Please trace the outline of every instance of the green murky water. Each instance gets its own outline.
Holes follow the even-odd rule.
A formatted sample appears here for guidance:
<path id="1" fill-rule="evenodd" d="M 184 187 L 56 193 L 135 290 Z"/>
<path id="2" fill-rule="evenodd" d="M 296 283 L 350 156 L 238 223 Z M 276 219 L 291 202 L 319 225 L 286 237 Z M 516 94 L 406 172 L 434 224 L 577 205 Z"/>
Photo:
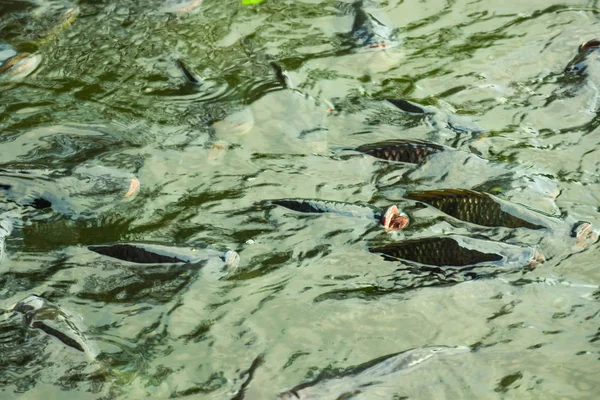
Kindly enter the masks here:
<path id="1" fill-rule="evenodd" d="M 233 1 L 176 2 L 123 0 L 33 3 L 5 0 L 0 6 L 0 42 L 41 58 L 41 64 L 28 77 L 5 75 L 0 83 L 0 185 L 11 185 L 17 192 L 0 196 L 0 206 L 17 216 L 6 244 L 8 258 L 0 264 L 0 305 L 3 310 L 32 293 L 43 296 L 79 318 L 95 357 L 89 357 L 36 330 L 23 329 L 18 318 L 6 314 L 0 328 L 0 399 L 194 398 L 211 399 L 271 399 L 305 381 L 395 353 L 433 346 L 468 347 L 471 351 L 439 355 L 396 373 L 392 379 L 357 389 L 348 378 L 313 388 L 310 399 L 594 399 L 600 388 L 600 272 L 597 245 L 575 252 L 559 232 L 475 228 L 428 208 L 410 208 L 411 225 L 404 231 L 387 233 L 368 220 L 326 214 L 312 215 L 264 205 L 261 200 L 291 197 L 401 205 L 403 191 L 448 188 L 477 188 L 556 217 L 600 225 L 598 89 L 592 58 L 588 78 L 575 80 L 562 73 L 582 42 L 599 36 L 597 1 L 384 1 L 364 5 L 397 33 L 397 45 L 368 51 L 348 50 L 346 42 L 353 23 L 352 7 L 340 1 L 266 1 L 252 6 Z M 367 251 L 368 247 L 398 240 L 453 233 L 537 247 L 547 259 L 534 269 L 516 269 L 483 279 L 410 271 Z M 194 268 L 148 268 L 109 261 L 90 254 L 86 245 L 142 241 L 193 246 L 200 242 L 240 252 L 240 268 L 224 280 Z M 397 138 L 426 139 L 458 147 L 466 152 L 445 154 L 421 166 L 387 163 L 347 149 L 361 144 Z M 437 110 L 432 118 L 403 113 L 386 102 L 386 98 L 406 99 Z M 449 117 L 463 117 L 487 131 L 482 137 L 472 137 L 444 124 Z M 52 202 L 52 208 L 22 206 L 23 200 L 42 197 Z M 283 68 L 295 88 L 286 90 L 271 63 Z M 199 83 L 187 82 L 175 60 L 183 61 Z M 141 183 L 138 192 L 124 198 L 133 177 Z"/>

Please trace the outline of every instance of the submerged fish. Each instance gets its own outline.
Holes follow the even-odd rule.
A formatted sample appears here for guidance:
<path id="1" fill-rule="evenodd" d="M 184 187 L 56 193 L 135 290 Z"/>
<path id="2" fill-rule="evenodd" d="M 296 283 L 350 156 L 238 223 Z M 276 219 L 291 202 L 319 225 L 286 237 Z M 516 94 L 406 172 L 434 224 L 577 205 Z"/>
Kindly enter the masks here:
<path id="1" fill-rule="evenodd" d="M 354 150 L 371 156 L 389 161 L 392 161 L 415 164 L 423 164 L 429 156 L 444 151 L 453 150 L 453 149 L 430 142 L 418 140 L 397 139 L 361 145 Z"/>
<path id="2" fill-rule="evenodd" d="M 460 116 L 450 112 L 445 112 L 433 106 L 424 106 L 402 99 L 393 99 L 389 98 L 385 100 L 406 113 L 421 115 L 427 118 L 434 129 L 436 136 L 442 135 L 442 136 L 452 140 L 452 145 L 456 147 L 460 144 L 460 140 L 461 136 L 466 134 L 469 139 L 478 138 L 487 131 L 481 127 L 471 119 L 465 116 Z"/>
<path id="3" fill-rule="evenodd" d="M 437 346 L 414 349 L 381 357 L 353 367 L 348 368 L 344 371 L 336 375 L 323 373 L 313 381 L 302 383 L 291 389 L 279 395 L 279 400 L 315 400 L 370 399 L 375 398 L 388 399 L 405 398 L 398 397 L 401 386 L 402 373 L 408 372 L 407 370 L 420 367 L 423 363 L 432 358 L 470 352 L 469 348 L 464 346 L 460 347 L 451 347 Z"/>
<path id="4" fill-rule="evenodd" d="M 355 16 L 351 32 L 353 38 L 360 47 L 375 48 L 384 48 L 392 46 L 392 41 L 393 31 L 371 13 L 367 12 L 363 7 L 363 0 L 353 2 L 352 7 L 353 7 Z"/>
<path id="5" fill-rule="evenodd" d="M 101 206 L 106 204 L 106 195 L 115 199 L 133 198 L 141 186 L 139 180 L 130 173 L 103 166 L 83 165 L 69 171 L 21 170 L 14 170 L 0 169 L 0 197 L 22 206 L 30 206 L 36 209 L 44 209 L 51 208 L 60 213 L 67 214 L 90 213 Z"/>
<path id="6" fill-rule="evenodd" d="M 413 262 L 429 266 L 450 267 L 460 267 L 484 265 L 513 268 L 519 268 L 525 266 L 534 266 L 544 261 L 544 257 L 534 248 L 514 245 L 460 236 L 433 237 L 403 241 L 369 249 L 370 253 L 381 253 L 387 261 L 396 261 L 400 260 Z"/>
<path id="7" fill-rule="evenodd" d="M 403 229 L 408 225 L 409 221 L 408 216 L 400 211 L 397 206 L 393 205 L 384 210 L 368 204 L 338 202 L 336 201 L 329 201 L 305 199 L 279 199 L 277 200 L 269 200 L 268 203 L 281 206 L 296 211 L 306 213 L 333 213 L 353 217 L 372 219 L 381 223 L 386 230 L 396 230 Z"/>
<path id="8" fill-rule="evenodd" d="M 586 62 L 589 57 L 596 52 L 597 53 L 600 48 L 600 39 L 593 39 L 586 42 L 579 46 L 578 50 L 578 54 L 571 60 L 565 69 L 565 72 L 570 74 L 586 76 L 591 72 L 593 72 L 589 70 L 589 63 Z"/>
<path id="9" fill-rule="evenodd" d="M 113 244 L 88 246 L 88 249 L 96 253 L 116 259 L 136 264 L 199 264 L 203 266 L 208 263 L 215 263 L 219 274 L 223 273 L 226 276 L 235 271 L 239 265 L 240 258 L 238 253 L 232 250 L 221 251 L 207 247 L 202 248 L 166 246 L 157 244 L 145 243 L 117 243 Z"/>
<path id="10" fill-rule="evenodd" d="M 13 312 L 17 312 L 23 315 L 23 322 L 26 327 L 40 330 L 51 336 L 59 340 L 66 345 L 74 349 L 93 357 L 94 353 L 91 350 L 84 335 L 74 322 L 73 316 L 56 305 L 36 295 L 31 295 L 16 304 L 12 309 Z"/>

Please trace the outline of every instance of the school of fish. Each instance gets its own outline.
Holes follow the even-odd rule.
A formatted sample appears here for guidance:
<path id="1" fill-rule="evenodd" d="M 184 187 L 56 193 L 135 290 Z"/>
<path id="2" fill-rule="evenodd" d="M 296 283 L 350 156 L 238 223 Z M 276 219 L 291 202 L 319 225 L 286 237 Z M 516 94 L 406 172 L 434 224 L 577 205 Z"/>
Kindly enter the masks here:
<path id="1" fill-rule="evenodd" d="M 364 248 L 375 256 L 415 270 L 440 269 L 475 271 L 480 267 L 491 267 L 499 270 L 531 268 L 545 261 L 542 249 L 527 244 L 498 242 L 481 236 L 485 229 L 528 230 L 543 235 L 556 235 L 569 244 L 572 251 L 579 251 L 597 242 L 598 235 L 589 222 L 557 218 L 503 199 L 499 195 L 467 188 L 440 188 L 435 190 L 407 191 L 393 204 L 382 206 L 359 202 L 342 202 L 324 199 L 294 198 L 263 199 L 259 206 L 267 212 L 279 207 L 300 213 L 326 214 L 369 221 L 390 233 L 408 229 L 414 219 L 405 209 L 430 208 L 454 225 L 479 228 L 477 237 L 455 234 L 414 236 L 408 239 Z M 92 219 L 102 207 L 111 207 L 98 200 L 108 193 L 114 201 L 127 201 L 139 192 L 140 182 L 133 174 L 97 165 L 87 165 L 66 170 L 0 169 L 0 204 L 6 209 L 0 210 L 0 263 L 7 262 L 6 242 L 16 226 L 23 226 L 24 236 L 31 228 L 25 227 L 24 220 L 43 222 L 40 216 L 48 212 L 72 216 L 76 220 Z M 417 170 L 444 153 L 461 152 L 464 144 L 478 139 L 485 131 L 451 114 L 446 114 L 430 106 L 423 106 L 404 99 L 382 99 L 381 102 L 395 107 L 399 112 L 418 115 L 431 121 L 435 142 L 402 137 L 366 144 L 345 150 L 379 159 L 383 162 L 407 164 Z M 416 368 L 428 359 L 468 351 L 467 347 L 432 347 L 391 354 L 333 376 L 323 375 L 282 392 L 279 399 L 346 399 L 355 398 L 394 378 L 408 368 Z M 221 280 L 235 275 L 241 258 L 235 250 L 203 245 L 180 245 L 138 242 L 93 244 L 85 248 L 108 264 L 128 266 L 176 265 L 199 269 Z M 97 356 L 74 316 L 49 300 L 33 294 L 7 309 L 20 317 L 20 323 L 35 336 L 41 333 L 92 359 Z M 350 5 L 354 20 L 350 31 L 344 38 L 347 52 L 384 51 L 398 45 L 397 34 L 366 8 L 361 0 Z M 236 140 L 250 132 L 254 124 L 252 113 L 242 108 L 222 118 L 206 122 L 212 126 L 215 140 L 209 155 L 210 161 L 218 160 Z M 12 81 L 22 80 L 35 71 L 42 61 L 41 55 L 17 51 L 10 44 L 0 44 L 0 79 Z M 591 79 L 600 74 L 599 63 L 587 63 L 588 58 L 600 56 L 600 38 L 581 44 L 575 57 L 566 67 L 565 74 Z M 57 23 L 39 36 L 36 43 L 41 46 L 76 22 L 78 8 L 68 4 L 53 12 Z M 203 79 L 182 60 L 176 59 L 172 62 L 181 73 L 182 85 L 193 91 L 202 87 Z M 294 87 L 278 60 L 272 60 L 270 64 L 280 87 L 303 101 L 310 97 Z M 194 0 L 179 2 L 169 1 L 159 12 L 176 14 L 197 12 L 202 2 Z M 336 108 L 325 100 L 311 99 L 325 116 Z M 301 129 L 296 138 L 318 137 L 322 131 Z M 262 360 L 249 370 L 249 381 Z M 234 398 L 244 398 L 244 386 Z"/>

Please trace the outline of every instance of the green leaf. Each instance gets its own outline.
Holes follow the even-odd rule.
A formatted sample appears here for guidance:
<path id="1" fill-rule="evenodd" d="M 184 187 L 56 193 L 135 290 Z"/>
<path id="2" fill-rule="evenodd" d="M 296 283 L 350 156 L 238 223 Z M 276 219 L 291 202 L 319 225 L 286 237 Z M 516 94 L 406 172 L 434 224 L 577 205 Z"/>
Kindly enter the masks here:
<path id="1" fill-rule="evenodd" d="M 244 5 L 249 5 L 261 3 L 261 2 L 265 0 L 242 0 L 241 4 Z"/>

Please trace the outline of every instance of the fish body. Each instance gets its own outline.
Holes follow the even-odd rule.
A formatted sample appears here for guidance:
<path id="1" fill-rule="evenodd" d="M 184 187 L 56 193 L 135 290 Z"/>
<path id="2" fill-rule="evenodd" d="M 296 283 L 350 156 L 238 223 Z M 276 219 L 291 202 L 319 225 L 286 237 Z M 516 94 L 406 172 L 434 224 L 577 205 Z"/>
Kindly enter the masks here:
<path id="1" fill-rule="evenodd" d="M 479 225 L 489 227 L 526 228 L 533 229 L 549 229 L 552 218 L 536 213 L 524 207 L 513 204 L 486 193 L 460 189 L 444 189 L 438 190 L 405 193 L 403 197 L 410 200 L 419 201 L 428 204 L 457 219 Z"/>
<path id="2" fill-rule="evenodd" d="M 534 266 L 543 260 L 543 256 L 534 248 L 514 245 L 460 236 L 447 236 L 433 237 L 403 241 L 368 249 L 372 253 L 382 254 L 386 260 L 391 261 L 402 260 L 422 264 L 427 266 L 450 267 L 461 267 L 485 265 L 515 268 L 526 266 Z"/>
<path id="3" fill-rule="evenodd" d="M 238 253 L 232 250 L 228 250 L 222 251 L 205 246 L 201 248 L 191 247 L 182 247 L 168 246 L 150 243 L 117 243 L 113 244 L 88 246 L 88 249 L 98 254 L 129 263 L 143 265 L 183 264 L 200 265 L 204 270 L 209 269 L 221 278 L 227 276 L 236 271 L 239 265 L 240 257 Z"/>
<path id="4" fill-rule="evenodd" d="M 464 346 L 456 347 L 433 346 L 422 348 L 414 349 L 381 357 L 347 369 L 336 376 L 327 376 L 323 373 L 313 381 L 302 383 L 291 389 L 279 395 L 278 400 L 327 400 L 384 398 L 388 399 L 397 398 L 397 393 L 389 392 L 400 389 L 401 375 L 412 369 L 422 366 L 429 360 L 435 357 L 441 357 L 470 352 L 469 348 Z"/>
<path id="5" fill-rule="evenodd" d="M 23 314 L 23 322 L 26 327 L 39 330 L 59 340 L 67 346 L 93 357 L 95 353 L 90 348 L 84 335 L 78 326 L 73 322 L 74 318 L 67 312 L 56 305 L 37 295 L 31 295 L 16 304 L 11 311 Z"/>
<path id="6" fill-rule="evenodd" d="M 378 221 L 387 229 L 391 230 L 402 229 L 408 225 L 408 218 L 405 213 L 400 212 L 396 206 L 392 206 L 384 210 L 378 207 L 368 204 L 362 203 L 353 203 L 307 199 L 294 199 L 289 198 L 285 199 L 269 200 L 268 203 L 284 207 L 298 212 L 307 213 L 332 213 L 350 217 L 361 218 Z"/>
<path id="7" fill-rule="evenodd" d="M 355 15 L 351 32 L 354 39 L 360 47 L 369 48 L 384 48 L 392 46 L 392 30 L 372 14 L 366 11 L 363 7 L 363 0 L 353 3 L 354 15 Z"/>
<path id="8" fill-rule="evenodd" d="M 453 150 L 451 148 L 427 141 L 415 140 L 397 139 L 361 145 L 354 150 L 371 156 L 389 161 L 400 162 L 414 164 L 421 164 L 425 162 L 429 156 L 440 152 Z"/>

